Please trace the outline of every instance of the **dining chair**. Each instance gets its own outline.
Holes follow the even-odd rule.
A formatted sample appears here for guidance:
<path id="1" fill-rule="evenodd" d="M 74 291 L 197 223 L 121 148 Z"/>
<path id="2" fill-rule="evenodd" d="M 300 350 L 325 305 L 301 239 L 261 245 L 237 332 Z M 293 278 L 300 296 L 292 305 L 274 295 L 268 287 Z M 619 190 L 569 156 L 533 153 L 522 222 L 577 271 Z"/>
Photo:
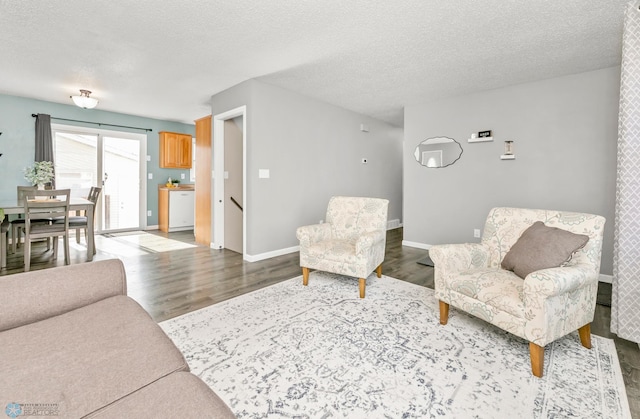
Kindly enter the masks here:
<path id="1" fill-rule="evenodd" d="M 88 240 L 88 229 L 90 228 L 94 229 L 94 225 L 89 226 L 87 214 L 80 216 L 78 215 L 69 217 L 69 230 L 76 230 L 76 242 L 80 244 L 80 233 L 81 229 L 84 229 L 85 235 L 85 240 Z M 102 187 L 91 187 L 87 200 L 91 201 L 93 204 L 92 212 L 93 210 L 95 215 L 95 208 L 101 192 Z M 96 255 L 95 236 L 94 234 L 93 243 L 93 254 Z M 56 219 L 54 223 L 61 223 L 64 221 L 60 219 Z M 95 216 L 93 219 L 95 223 Z"/>
<path id="2" fill-rule="evenodd" d="M 6 268 L 8 247 L 8 234 L 11 225 L 3 214 L 2 219 L 0 223 L 0 269 Z M 0 215 L 2 212 L 0 210 Z"/>
<path id="3" fill-rule="evenodd" d="M 12 253 L 15 253 L 20 241 L 21 232 L 24 232 L 25 220 L 20 213 L 19 217 L 11 222 L 12 251 Z M 37 186 L 17 186 L 17 201 L 18 205 L 24 205 L 24 199 L 26 193 L 31 192 L 37 190 Z"/>
<path id="4" fill-rule="evenodd" d="M 69 247 L 69 215 L 70 189 L 61 189 L 59 190 L 36 190 L 27 193 L 24 200 L 25 228 L 24 261 L 24 271 L 26 272 L 30 270 L 31 247 L 31 241 L 46 238 L 53 238 L 54 242 L 54 258 L 57 257 L 58 239 L 61 235 L 64 241 L 65 265 L 70 264 Z M 61 222 L 49 222 L 54 218 Z M 38 197 L 44 197 L 44 199 L 38 199 Z"/>

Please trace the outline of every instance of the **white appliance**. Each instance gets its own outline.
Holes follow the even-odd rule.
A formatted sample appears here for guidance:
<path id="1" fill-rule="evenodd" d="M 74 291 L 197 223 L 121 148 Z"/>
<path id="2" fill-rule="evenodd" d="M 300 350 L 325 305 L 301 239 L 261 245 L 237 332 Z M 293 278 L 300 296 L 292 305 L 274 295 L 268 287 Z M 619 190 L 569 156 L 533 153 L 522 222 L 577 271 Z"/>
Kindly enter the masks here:
<path id="1" fill-rule="evenodd" d="M 176 191 L 169 191 L 169 232 L 193 229 L 194 225 L 195 199 L 195 191 L 176 190 Z"/>

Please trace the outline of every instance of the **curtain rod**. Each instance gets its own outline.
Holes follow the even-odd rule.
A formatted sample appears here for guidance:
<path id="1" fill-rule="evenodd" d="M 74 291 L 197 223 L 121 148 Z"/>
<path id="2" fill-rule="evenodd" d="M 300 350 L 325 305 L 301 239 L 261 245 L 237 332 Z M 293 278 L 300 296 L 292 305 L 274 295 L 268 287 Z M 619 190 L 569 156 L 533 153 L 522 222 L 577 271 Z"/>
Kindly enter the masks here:
<path id="1" fill-rule="evenodd" d="M 123 128 L 135 129 L 139 130 L 148 131 L 153 131 L 152 129 L 129 126 L 119 125 L 104 123 L 93 122 L 89 121 L 85 121 L 70 119 L 55 117 L 51 117 L 51 119 L 66 121 L 83 123 L 94 124 L 98 125 L 99 126 L 107 126 Z M 34 117 L 37 117 L 37 114 L 33 114 L 30 116 Z"/>

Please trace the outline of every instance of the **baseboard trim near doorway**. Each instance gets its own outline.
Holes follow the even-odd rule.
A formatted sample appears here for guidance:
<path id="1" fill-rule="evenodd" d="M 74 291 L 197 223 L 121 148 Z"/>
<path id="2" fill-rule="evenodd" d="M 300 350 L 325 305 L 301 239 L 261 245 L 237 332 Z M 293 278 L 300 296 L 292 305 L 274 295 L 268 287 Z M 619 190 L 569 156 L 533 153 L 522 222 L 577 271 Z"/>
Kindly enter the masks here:
<path id="1" fill-rule="evenodd" d="M 294 253 L 299 251 L 299 246 L 296 246 L 277 250 L 263 253 L 255 255 L 251 255 L 245 254 L 243 259 L 249 262 L 255 262 L 287 254 Z"/>

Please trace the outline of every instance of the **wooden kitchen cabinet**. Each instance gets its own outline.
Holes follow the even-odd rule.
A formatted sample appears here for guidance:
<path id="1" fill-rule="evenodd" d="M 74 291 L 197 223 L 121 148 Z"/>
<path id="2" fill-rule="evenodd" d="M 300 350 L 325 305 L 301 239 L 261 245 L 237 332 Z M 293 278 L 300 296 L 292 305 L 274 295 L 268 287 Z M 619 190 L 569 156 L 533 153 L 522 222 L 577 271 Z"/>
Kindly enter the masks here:
<path id="1" fill-rule="evenodd" d="M 192 166 L 192 139 L 191 135 L 171 132 L 163 131 L 159 132 L 160 142 L 160 168 L 169 168 L 190 169 Z"/>
<path id="2" fill-rule="evenodd" d="M 212 116 L 208 115 L 195 121 L 196 147 L 196 151 L 195 176 L 196 180 L 195 187 L 195 239 L 197 243 L 210 246 L 211 238 L 211 154 L 212 140 L 211 136 L 212 126 Z"/>

